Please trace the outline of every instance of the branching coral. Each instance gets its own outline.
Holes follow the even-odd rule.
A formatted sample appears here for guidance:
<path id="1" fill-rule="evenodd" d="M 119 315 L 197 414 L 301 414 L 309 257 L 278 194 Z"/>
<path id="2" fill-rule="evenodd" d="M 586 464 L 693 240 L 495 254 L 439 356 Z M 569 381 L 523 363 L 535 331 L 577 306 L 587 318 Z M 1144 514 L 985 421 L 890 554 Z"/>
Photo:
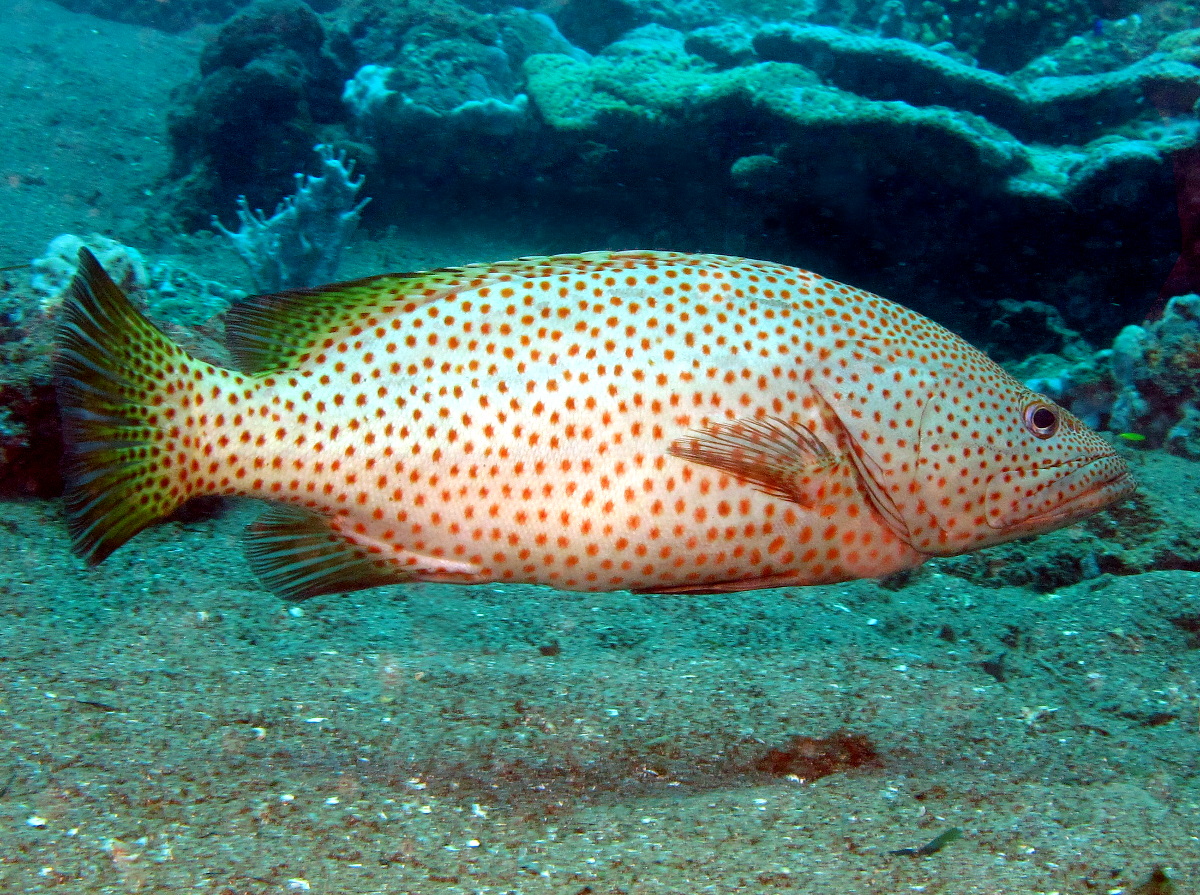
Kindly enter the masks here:
<path id="1" fill-rule="evenodd" d="M 323 173 L 318 176 L 296 174 L 297 189 L 294 195 L 286 198 L 269 218 L 260 210 L 251 210 L 244 197 L 239 199 L 238 215 L 241 225 L 237 233 L 227 229 L 214 216 L 213 224 L 233 242 L 235 248 L 250 268 L 257 289 L 267 292 L 315 285 L 333 280 L 343 250 L 370 198 L 356 200 L 365 178 L 353 176 L 354 163 L 327 145 L 319 144 L 314 148 L 320 155 Z"/>

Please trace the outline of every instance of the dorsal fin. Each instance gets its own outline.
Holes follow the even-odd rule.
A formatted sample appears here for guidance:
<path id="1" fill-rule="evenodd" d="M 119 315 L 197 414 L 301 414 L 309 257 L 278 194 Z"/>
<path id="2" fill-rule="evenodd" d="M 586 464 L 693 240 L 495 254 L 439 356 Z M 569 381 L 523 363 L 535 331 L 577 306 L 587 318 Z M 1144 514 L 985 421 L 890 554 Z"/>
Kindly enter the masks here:
<path id="1" fill-rule="evenodd" d="M 252 296 L 237 303 L 225 316 L 227 346 L 241 372 L 255 374 L 292 369 L 320 338 L 360 316 L 393 303 L 410 300 L 413 292 L 420 292 L 425 274 L 387 274 L 324 286 Z"/>
<path id="2" fill-rule="evenodd" d="M 521 276 L 573 270 L 604 263 L 630 264 L 656 254 L 647 252 L 612 253 L 596 252 L 579 255 L 539 256 L 498 263 L 476 264 L 411 273 L 391 273 L 317 287 L 252 296 L 238 302 L 225 315 L 227 345 L 240 371 L 251 375 L 295 369 L 321 340 L 342 327 L 367 326 L 374 314 L 409 313 L 450 293 Z"/>

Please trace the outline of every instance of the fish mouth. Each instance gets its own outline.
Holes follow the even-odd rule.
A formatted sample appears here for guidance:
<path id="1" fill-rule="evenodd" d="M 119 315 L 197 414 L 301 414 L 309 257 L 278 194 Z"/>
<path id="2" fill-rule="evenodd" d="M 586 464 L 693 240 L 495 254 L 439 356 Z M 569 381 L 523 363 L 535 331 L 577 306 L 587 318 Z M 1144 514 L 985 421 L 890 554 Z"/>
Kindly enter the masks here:
<path id="1" fill-rule="evenodd" d="M 1130 496 L 1136 489 L 1136 480 L 1123 460 L 1114 453 L 1096 456 L 1032 470 L 1017 480 L 1025 489 L 1014 498 L 996 500 L 992 504 L 1002 512 L 988 514 L 988 522 L 993 528 L 1010 530 L 1015 536 L 1051 531 L 1091 515 Z M 1003 488 L 998 487 L 991 494 L 1003 494 Z"/>

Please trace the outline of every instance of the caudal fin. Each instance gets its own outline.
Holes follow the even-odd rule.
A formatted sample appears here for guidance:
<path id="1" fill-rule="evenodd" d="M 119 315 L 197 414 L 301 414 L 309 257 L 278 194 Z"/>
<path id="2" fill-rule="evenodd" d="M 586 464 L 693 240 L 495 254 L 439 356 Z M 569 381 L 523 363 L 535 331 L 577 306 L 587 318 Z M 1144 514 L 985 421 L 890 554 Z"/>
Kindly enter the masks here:
<path id="1" fill-rule="evenodd" d="M 63 429 L 65 497 L 68 525 L 75 552 L 92 564 L 98 563 L 142 529 L 170 513 L 187 499 L 186 472 L 176 441 L 178 430 L 166 396 L 189 386 L 184 374 L 192 364 L 188 355 L 135 308 L 86 247 L 80 251 L 78 272 L 62 309 L 54 369 Z"/>

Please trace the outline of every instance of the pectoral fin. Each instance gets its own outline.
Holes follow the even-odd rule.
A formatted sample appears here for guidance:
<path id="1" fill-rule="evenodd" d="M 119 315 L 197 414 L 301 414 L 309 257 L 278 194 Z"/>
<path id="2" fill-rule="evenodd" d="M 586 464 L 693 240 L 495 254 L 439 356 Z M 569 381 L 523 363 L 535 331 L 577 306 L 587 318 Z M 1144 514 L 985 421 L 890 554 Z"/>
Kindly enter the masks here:
<path id="1" fill-rule="evenodd" d="M 882 484 L 884 472 L 869 454 L 857 446 L 834 410 L 818 396 L 823 437 L 805 425 L 772 417 L 711 424 L 693 434 L 676 440 L 668 450 L 668 454 L 726 472 L 762 491 L 826 516 L 836 513 L 850 495 L 873 508 L 902 541 L 910 544 L 910 536 L 902 515 Z"/>
<path id="2" fill-rule="evenodd" d="M 725 472 L 752 485 L 762 492 L 791 501 L 807 509 L 814 509 L 827 504 L 841 494 L 847 485 L 846 478 L 855 476 L 855 466 L 843 455 L 835 453 L 811 430 L 803 425 L 769 417 L 759 419 L 743 419 L 728 423 L 711 424 L 691 435 L 677 439 L 668 450 L 670 455 Z"/>

